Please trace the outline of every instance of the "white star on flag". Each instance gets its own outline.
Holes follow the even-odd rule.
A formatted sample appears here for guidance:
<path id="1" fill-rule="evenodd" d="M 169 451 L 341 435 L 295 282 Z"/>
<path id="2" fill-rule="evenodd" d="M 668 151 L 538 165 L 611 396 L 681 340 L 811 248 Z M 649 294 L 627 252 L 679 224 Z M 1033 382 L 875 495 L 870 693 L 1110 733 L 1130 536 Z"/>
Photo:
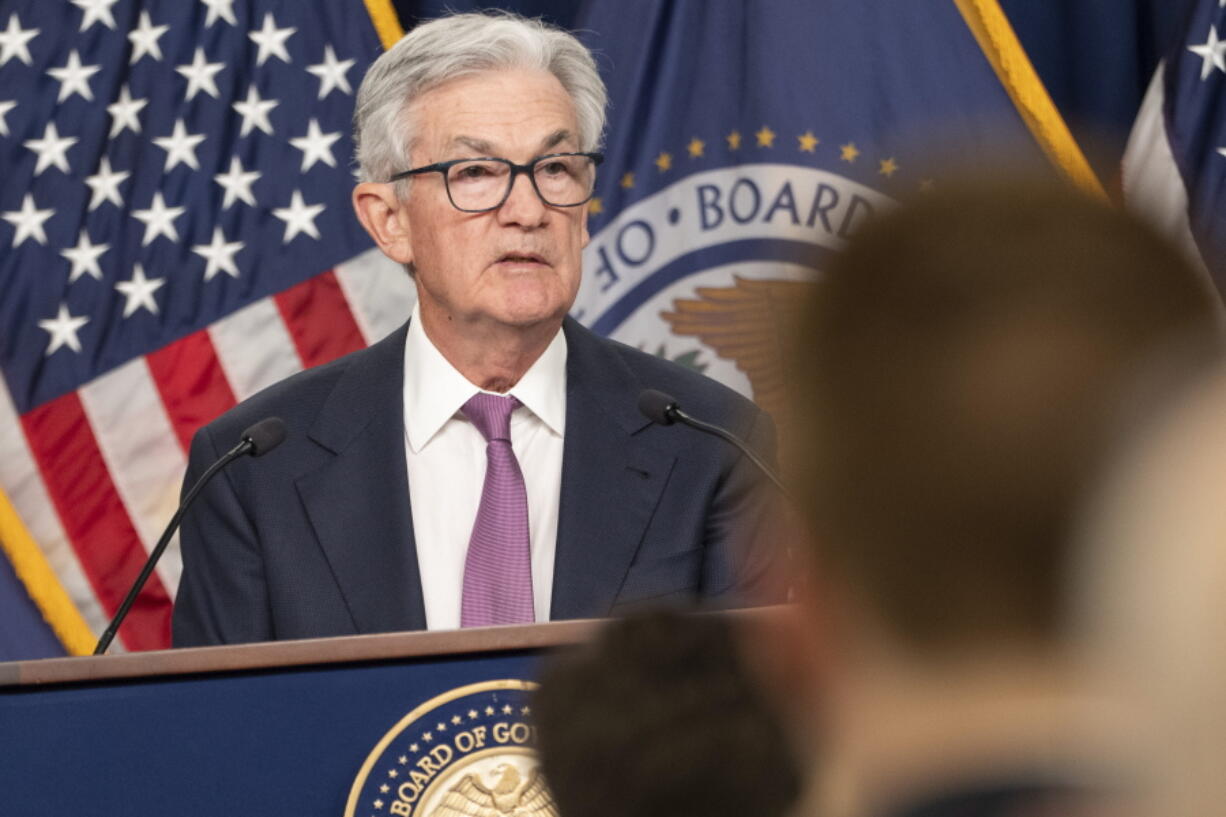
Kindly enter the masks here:
<path id="1" fill-rule="evenodd" d="M 167 152 L 163 172 L 168 172 L 180 163 L 185 164 L 195 170 L 199 170 L 199 163 L 195 152 L 200 143 L 204 141 L 206 137 L 202 134 L 188 134 L 183 120 L 178 119 L 170 136 L 152 139 L 153 143 Z"/>
<path id="2" fill-rule="evenodd" d="M 194 54 L 192 63 L 175 67 L 176 72 L 185 77 L 188 81 L 185 99 L 189 102 L 201 90 L 214 98 L 219 98 L 220 94 L 214 76 L 225 68 L 224 63 L 207 63 L 203 48 L 197 47 Z"/>
<path id="3" fill-rule="evenodd" d="M 254 85 L 250 85 L 248 91 L 246 101 L 233 103 L 233 108 L 243 117 L 239 136 L 247 136 L 254 126 L 269 135 L 273 135 L 273 130 L 268 117 L 269 112 L 279 104 L 279 100 L 262 100 Z"/>
<path id="4" fill-rule="evenodd" d="M 125 282 L 117 282 L 114 288 L 126 297 L 123 313 L 123 317 L 128 318 L 143 307 L 156 316 L 158 312 L 158 306 L 153 294 L 164 285 L 165 279 L 147 279 L 141 263 L 135 263 L 133 270 L 132 278 Z"/>
<path id="5" fill-rule="evenodd" d="M 174 242 L 178 242 L 179 238 L 173 221 L 185 212 L 185 207 L 179 207 L 167 208 L 161 191 L 154 194 L 150 209 L 133 211 L 132 216 L 146 224 L 142 247 L 147 245 L 160 236 L 164 236 Z"/>
<path id="6" fill-rule="evenodd" d="M 289 65 L 291 60 L 285 45 L 287 39 L 296 32 L 296 27 L 289 27 L 279 30 L 271 13 L 266 13 L 261 30 L 248 33 L 249 38 L 259 46 L 256 65 L 261 67 L 269 56 L 275 56 Z"/>
<path id="7" fill-rule="evenodd" d="M 16 248 L 29 238 L 32 238 L 40 244 L 46 245 L 47 239 L 43 226 L 44 222 L 54 214 L 54 209 L 37 210 L 32 194 L 26 193 L 23 199 L 21 211 L 7 211 L 0 213 L 0 217 L 12 224 L 16 228 L 11 247 Z"/>
<path id="8" fill-rule="evenodd" d="M 109 157 L 103 156 L 100 161 L 97 173 L 84 179 L 86 183 L 93 191 L 88 209 L 91 213 L 105 201 L 109 201 L 119 208 L 123 208 L 124 202 L 118 186 L 129 177 L 130 173 L 126 171 L 113 171 L 111 167 Z"/>
<path id="9" fill-rule="evenodd" d="M 112 12 L 112 8 L 118 0 L 71 0 L 72 4 L 80 8 L 84 12 L 79 31 L 84 32 L 94 24 L 100 22 L 112 30 L 117 27 Z"/>
<path id="10" fill-rule="evenodd" d="M 336 161 L 331 148 L 334 143 L 341 138 L 341 133 L 322 133 L 317 120 L 313 118 L 309 121 L 307 134 L 301 137 L 289 139 L 290 145 L 303 152 L 303 156 L 300 171 L 305 172 L 319 160 L 332 167 L 336 167 Z"/>
<path id="11" fill-rule="evenodd" d="M 223 19 L 232 26 L 237 26 L 237 22 L 233 9 L 233 4 L 234 0 L 201 0 L 208 8 L 205 27 L 211 27 L 218 18 Z"/>
<path id="12" fill-rule="evenodd" d="M 42 138 L 23 141 L 24 146 L 39 155 L 32 175 L 38 176 L 50 166 L 55 166 L 66 174 L 71 172 L 66 154 L 67 149 L 79 141 L 76 137 L 60 137 L 54 122 L 49 122 L 46 127 Z"/>
<path id="13" fill-rule="evenodd" d="M 328 43 L 325 47 L 323 63 L 308 66 L 306 70 L 320 79 L 320 86 L 318 99 L 323 99 L 334 89 L 339 90 L 346 94 L 352 95 L 352 89 L 346 75 L 355 63 L 353 59 L 338 61 L 332 46 Z"/>
<path id="14" fill-rule="evenodd" d="M 99 257 L 111 247 L 107 244 L 93 245 L 86 230 L 82 228 L 76 246 L 62 250 L 60 254 L 72 263 L 69 279 L 69 284 L 74 282 L 87 273 L 96 280 L 102 280 L 102 272 L 98 262 Z"/>
<path id="15" fill-rule="evenodd" d="M 37 321 L 38 327 L 49 333 L 50 337 L 45 356 L 49 356 L 62 347 L 66 346 L 76 353 L 81 353 L 81 345 L 77 332 L 89 322 L 89 318 L 84 316 L 72 316 L 69 312 L 66 304 L 61 303 L 56 318 Z"/>
<path id="16" fill-rule="evenodd" d="M 10 135 L 7 123 L 5 118 L 7 113 L 17 106 L 15 101 L 0 100 L 0 136 L 6 136 Z"/>
<path id="17" fill-rule="evenodd" d="M 313 220 L 325 210 L 325 205 L 306 205 L 299 190 L 295 190 L 292 194 L 290 206 L 283 208 L 273 208 L 273 215 L 285 223 L 285 232 L 282 243 L 288 243 L 300 233 L 305 233 L 318 240 L 321 236 Z"/>
<path id="18" fill-rule="evenodd" d="M 1214 68 L 1226 72 L 1226 44 L 1219 40 L 1216 30 L 1216 26 L 1211 26 L 1208 40 L 1205 44 L 1188 46 L 1187 50 L 1202 58 L 1202 62 L 1200 78 L 1203 82 L 1207 78 Z"/>
<path id="19" fill-rule="evenodd" d="M 67 62 L 62 68 L 50 68 L 46 72 L 62 84 L 56 102 L 62 102 L 75 92 L 88 101 L 93 101 L 94 97 L 89 84 L 90 77 L 101 69 L 98 65 L 82 66 L 78 51 L 74 49 L 69 55 Z"/>
<path id="20" fill-rule="evenodd" d="M 141 133 L 141 127 L 137 115 L 148 103 L 146 99 L 133 99 L 130 95 L 129 87 L 126 85 L 121 88 L 118 99 L 113 104 L 106 106 L 113 119 L 109 135 L 113 139 L 126 129 L 130 129 L 135 133 Z"/>
<path id="21" fill-rule="evenodd" d="M 245 245 L 242 241 L 227 242 L 220 226 L 215 226 L 210 244 L 193 246 L 192 251 L 206 259 L 207 263 L 204 275 L 204 280 L 209 282 L 219 272 L 224 272 L 235 278 L 239 277 L 239 271 L 234 260 L 234 255 L 243 249 Z"/>
<path id="22" fill-rule="evenodd" d="M 127 35 L 133 46 L 133 50 L 130 59 L 130 64 L 134 64 L 147 55 L 152 57 L 157 61 L 161 61 L 163 57 L 158 40 L 169 30 L 170 25 L 153 26 L 148 10 L 142 10 L 138 26 Z"/>
<path id="23" fill-rule="evenodd" d="M 227 209 L 237 200 L 241 200 L 251 206 L 255 206 L 256 202 L 252 190 L 252 184 L 262 176 L 258 171 L 245 171 L 238 157 L 232 155 L 229 170 L 225 173 L 216 175 L 214 179 L 225 191 L 222 206 L 223 210 Z"/>
<path id="24" fill-rule="evenodd" d="M 40 33 L 40 29 L 22 29 L 18 15 L 15 13 L 10 16 L 7 28 L 0 35 L 0 67 L 15 57 L 27 65 L 32 65 L 32 58 L 28 48 L 28 43 Z"/>

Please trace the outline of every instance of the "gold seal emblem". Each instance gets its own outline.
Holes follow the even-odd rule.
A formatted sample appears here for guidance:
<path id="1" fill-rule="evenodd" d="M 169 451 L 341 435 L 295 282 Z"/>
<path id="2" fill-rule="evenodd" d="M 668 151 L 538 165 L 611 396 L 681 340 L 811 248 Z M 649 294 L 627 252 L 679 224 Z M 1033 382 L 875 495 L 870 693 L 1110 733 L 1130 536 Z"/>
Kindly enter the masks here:
<path id="1" fill-rule="evenodd" d="M 382 737 L 365 761 L 352 786 L 344 815 L 351 817 L 557 817 L 557 809 L 537 766 L 534 729 L 528 720 L 531 710 L 527 697 L 536 685 L 525 680 L 497 680 L 455 688 L 430 700 L 413 710 Z"/>
<path id="2" fill-rule="evenodd" d="M 429 817 L 499 817 L 506 815 L 520 817 L 557 816 L 557 810 L 538 770 L 533 769 L 526 780 L 516 765 L 500 761 L 490 773 L 490 786 L 483 785 L 477 773 L 468 773 L 445 793 L 440 804 L 428 813 Z"/>

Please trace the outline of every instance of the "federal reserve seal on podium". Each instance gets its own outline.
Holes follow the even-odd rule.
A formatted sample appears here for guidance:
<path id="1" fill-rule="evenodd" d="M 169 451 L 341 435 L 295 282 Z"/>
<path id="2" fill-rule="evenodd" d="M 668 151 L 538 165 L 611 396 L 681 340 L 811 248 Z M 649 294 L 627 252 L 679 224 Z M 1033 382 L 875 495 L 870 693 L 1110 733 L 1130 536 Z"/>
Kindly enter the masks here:
<path id="1" fill-rule="evenodd" d="M 557 817 L 557 810 L 540 772 L 536 758 L 529 695 L 537 686 L 526 680 L 506 679 L 461 686 L 439 695 L 411 711 L 383 737 L 368 756 L 352 785 L 344 817 Z"/>

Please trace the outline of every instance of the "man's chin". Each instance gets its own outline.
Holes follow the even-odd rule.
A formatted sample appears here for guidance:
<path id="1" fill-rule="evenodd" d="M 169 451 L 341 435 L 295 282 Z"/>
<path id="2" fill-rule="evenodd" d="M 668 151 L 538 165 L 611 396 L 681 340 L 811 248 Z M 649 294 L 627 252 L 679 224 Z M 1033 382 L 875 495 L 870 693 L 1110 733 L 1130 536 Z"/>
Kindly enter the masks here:
<path id="1" fill-rule="evenodd" d="M 543 326 L 559 326 L 573 303 L 573 298 L 562 300 L 552 293 L 533 293 L 517 292 L 503 299 L 494 312 L 500 321 L 509 326 L 527 329 Z"/>
<path id="2" fill-rule="evenodd" d="M 524 330 L 545 329 L 551 327 L 555 328 L 560 327 L 567 311 L 555 309 L 536 309 L 508 310 L 498 316 L 499 322 L 508 327 Z"/>

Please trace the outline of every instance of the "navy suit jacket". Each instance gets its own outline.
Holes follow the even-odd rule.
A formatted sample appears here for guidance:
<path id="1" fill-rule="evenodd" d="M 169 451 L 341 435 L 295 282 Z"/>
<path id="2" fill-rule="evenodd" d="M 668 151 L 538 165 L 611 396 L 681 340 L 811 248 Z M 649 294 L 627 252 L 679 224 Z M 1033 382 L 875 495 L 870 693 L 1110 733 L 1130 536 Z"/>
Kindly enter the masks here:
<path id="1" fill-rule="evenodd" d="M 173 614 L 173 643 L 183 646 L 421 629 L 426 628 L 406 472 L 402 382 L 406 325 L 371 347 L 282 381 L 247 400 L 198 432 L 193 442 L 185 486 L 189 486 L 253 423 L 268 416 L 282 416 L 289 432 L 284 443 L 264 457 L 240 459 L 213 480 L 184 518 L 181 536 L 183 571 Z M 654 426 L 637 411 L 637 397 L 645 387 L 667 391 L 691 414 L 722 425 L 747 438 L 768 458 L 774 455 L 774 425 L 756 406 L 722 385 L 689 370 L 597 336 L 567 318 L 567 410 L 551 619 L 602 617 L 632 605 L 704 599 L 735 605 L 739 591 L 762 580 L 772 553 L 748 544 L 772 501 L 751 465 L 726 443 L 682 426 Z"/>

